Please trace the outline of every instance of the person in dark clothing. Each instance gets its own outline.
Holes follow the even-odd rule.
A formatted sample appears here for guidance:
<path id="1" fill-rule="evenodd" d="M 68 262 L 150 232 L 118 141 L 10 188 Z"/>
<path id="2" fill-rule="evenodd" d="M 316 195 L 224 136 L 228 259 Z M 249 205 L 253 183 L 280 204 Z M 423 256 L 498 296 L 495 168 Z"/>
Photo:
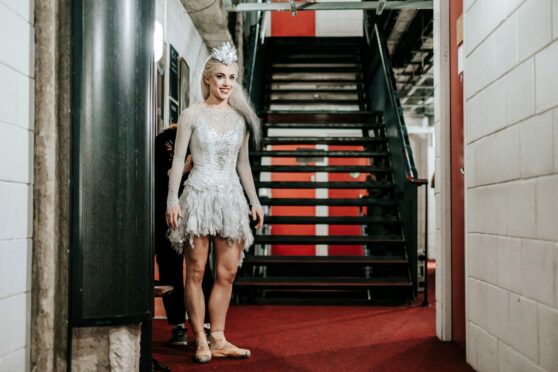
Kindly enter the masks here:
<path id="1" fill-rule="evenodd" d="M 172 166 L 175 139 L 177 131 L 177 125 L 172 125 L 156 136 L 155 145 L 155 248 L 156 259 L 159 269 L 159 284 L 173 286 L 173 292 L 163 297 L 163 302 L 167 317 L 168 324 L 173 326 L 172 335 L 168 342 L 174 345 L 187 345 L 187 340 L 185 322 L 185 313 L 183 267 L 184 256 L 176 252 L 172 247 L 166 236 L 168 228 L 165 220 L 169 178 L 168 173 Z M 210 264 L 208 259 L 204 275 L 202 286 L 206 299 L 209 299 L 209 294 L 213 285 L 213 277 Z M 191 156 L 187 156 L 185 163 L 181 184 L 185 181 L 192 166 Z M 208 306 L 206 306 L 205 322 L 208 329 L 209 321 Z M 182 193 L 182 186 L 178 192 Z"/>

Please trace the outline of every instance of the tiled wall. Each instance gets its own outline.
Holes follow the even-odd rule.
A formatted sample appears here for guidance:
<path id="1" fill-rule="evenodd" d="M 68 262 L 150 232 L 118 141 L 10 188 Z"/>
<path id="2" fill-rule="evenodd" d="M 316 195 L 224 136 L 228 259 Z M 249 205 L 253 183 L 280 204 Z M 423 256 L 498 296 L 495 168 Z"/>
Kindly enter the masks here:
<path id="1" fill-rule="evenodd" d="M 476 369 L 483 371 L 558 371 L 558 0 L 464 0 L 464 17 L 465 69 L 464 75 L 466 184 L 467 320 L 467 360 Z"/>
<path id="2" fill-rule="evenodd" d="M 28 369 L 29 339 L 30 287 L 32 219 L 33 121 L 34 72 L 33 45 L 34 34 L 33 19 L 33 0 L 0 0 L 0 371 L 24 371 Z"/>

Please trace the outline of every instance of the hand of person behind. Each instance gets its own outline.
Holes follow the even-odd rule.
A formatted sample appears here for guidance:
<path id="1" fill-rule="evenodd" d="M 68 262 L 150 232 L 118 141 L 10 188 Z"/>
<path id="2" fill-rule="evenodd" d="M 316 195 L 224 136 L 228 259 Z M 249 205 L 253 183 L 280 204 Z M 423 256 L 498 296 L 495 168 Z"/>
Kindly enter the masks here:
<path id="1" fill-rule="evenodd" d="M 183 174 L 190 172 L 193 167 L 193 163 L 192 156 L 191 154 L 187 156 L 184 166 Z"/>

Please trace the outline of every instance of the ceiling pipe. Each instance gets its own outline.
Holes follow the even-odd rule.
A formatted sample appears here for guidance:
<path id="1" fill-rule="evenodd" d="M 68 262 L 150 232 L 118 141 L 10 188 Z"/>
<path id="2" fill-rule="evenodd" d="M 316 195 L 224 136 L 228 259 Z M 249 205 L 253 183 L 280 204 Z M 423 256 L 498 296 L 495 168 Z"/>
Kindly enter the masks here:
<path id="1" fill-rule="evenodd" d="M 232 42 L 233 40 L 228 29 L 227 12 L 222 6 L 221 0 L 180 0 L 189 15 L 205 43 L 210 48 L 217 47 L 223 43 L 228 41 Z"/>

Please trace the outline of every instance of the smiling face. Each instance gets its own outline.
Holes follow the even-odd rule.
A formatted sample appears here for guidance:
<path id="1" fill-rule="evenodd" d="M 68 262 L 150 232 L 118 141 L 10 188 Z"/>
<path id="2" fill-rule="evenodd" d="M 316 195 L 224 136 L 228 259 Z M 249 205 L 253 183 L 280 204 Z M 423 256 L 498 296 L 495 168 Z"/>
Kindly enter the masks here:
<path id="1" fill-rule="evenodd" d="M 219 101 L 228 100 L 234 87 L 234 83 L 236 80 L 238 73 L 235 65 L 230 65 L 230 66 L 219 63 L 213 68 L 209 76 L 204 76 L 205 83 L 209 86 L 209 94 Z"/>

